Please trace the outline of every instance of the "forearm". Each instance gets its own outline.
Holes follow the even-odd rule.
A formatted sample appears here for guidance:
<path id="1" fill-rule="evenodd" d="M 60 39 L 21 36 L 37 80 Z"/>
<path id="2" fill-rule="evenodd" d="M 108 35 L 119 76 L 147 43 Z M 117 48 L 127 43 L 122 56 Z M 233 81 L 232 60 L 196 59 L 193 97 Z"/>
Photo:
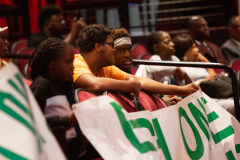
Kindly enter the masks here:
<path id="1" fill-rule="evenodd" d="M 137 77 L 137 78 L 141 84 L 141 89 L 142 89 L 155 94 L 159 94 L 174 95 L 179 95 L 183 94 L 182 92 L 182 88 L 179 86 L 171 85 L 167 85 L 150 79 L 142 77 Z"/>
<path id="2" fill-rule="evenodd" d="M 74 32 L 76 31 L 71 30 L 70 32 L 64 40 L 66 43 L 73 44 L 75 37 L 76 37 L 77 33 Z"/>

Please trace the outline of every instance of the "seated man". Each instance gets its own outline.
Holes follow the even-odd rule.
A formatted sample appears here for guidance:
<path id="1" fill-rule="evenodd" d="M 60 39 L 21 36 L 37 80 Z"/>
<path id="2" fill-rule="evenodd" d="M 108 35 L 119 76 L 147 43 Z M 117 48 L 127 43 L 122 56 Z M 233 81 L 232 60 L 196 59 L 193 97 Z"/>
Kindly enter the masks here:
<path id="1" fill-rule="evenodd" d="M 239 16 L 235 16 L 231 18 L 229 22 L 229 28 L 230 36 L 231 38 L 229 39 L 221 46 L 222 52 L 225 57 L 229 62 L 235 58 L 240 58 L 240 20 Z"/>
<path id="2" fill-rule="evenodd" d="M 75 39 L 82 28 L 86 26 L 86 25 L 82 18 L 81 17 L 78 21 L 76 17 L 75 16 L 71 26 L 71 30 L 65 39 L 63 37 L 61 34 L 63 33 L 66 27 L 65 20 L 63 19 L 62 10 L 61 8 L 55 5 L 48 5 L 43 7 L 39 13 L 38 18 L 38 25 L 40 32 L 31 36 L 28 41 L 27 47 L 32 47 L 36 48 L 40 43 L 48 38 L 53 37 L 59 38 L 70 44 L 73 44 Z"/>
<path id="3" fill-rule="evenodd" d="M 200 53 L 204 56 L 211 62 L 221 63 L 224 64 L 228 65 L 229 63 L 225 58 L 222 53 L 220 48 L 216 45 L 208 41 L 210 34 L 208 24 L 206 20 L 203 17 L 199 16 L 194 16 L 190 18 L 188 22 L 188 30 L 191 35 L 192 35 L 196 45 L 199 50 Z"/>
<path id="4" fill-rule="evenodd" d="M 108 27 L 101 25 L 91 25 L 84 28 L 79 34 L 78 41 L 78 45 L 81 49 L 81 53 L 79 55 L 75 55 L 74 64 L 74 70 L 73 81 L 76 88 L 84 88 L 91 91 L 101 95 L 104 91 L 108 90 L 122 92 L 132 92 L 133 96 L 138 97 L 141 89 L 143 89 L 146 91 L 157 94 L 180 95 L 186 96 L 198 90 L 200 87 L 194 84 L 190 84 L 185 86 L 166 85 L 147 78 L 139 77 L 132 75 L 122 71 L 113 65 L 115 64 L 114 55 L 115 50 L 114 47 L 114 43 L 112 38 L 110 29 Z"/>

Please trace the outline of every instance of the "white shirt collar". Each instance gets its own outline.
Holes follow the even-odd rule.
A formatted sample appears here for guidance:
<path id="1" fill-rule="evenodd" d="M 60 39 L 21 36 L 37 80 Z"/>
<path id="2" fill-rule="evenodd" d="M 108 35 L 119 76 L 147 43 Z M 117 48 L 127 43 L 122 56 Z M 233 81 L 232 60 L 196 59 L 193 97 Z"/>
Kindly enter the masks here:
<path id="1" fill-rule="evenodd" d="M 240 47 L 240 42 L 232 38 L 231 39 Z"/>
<path id="2" fill-rule="evenodd" d="M 199 42 L 201 41 L 195 40 L 195 42 L 198 46 L 199 45 L 207 46 L 207 44 L 204 40 L 203 43 Z"/>

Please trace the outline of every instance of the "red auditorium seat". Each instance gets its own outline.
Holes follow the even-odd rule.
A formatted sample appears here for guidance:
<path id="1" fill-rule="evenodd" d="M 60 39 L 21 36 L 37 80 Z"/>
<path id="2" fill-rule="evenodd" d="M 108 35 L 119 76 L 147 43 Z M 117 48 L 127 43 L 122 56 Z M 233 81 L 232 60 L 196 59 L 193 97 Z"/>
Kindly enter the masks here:
<path id="1" fill-rule="evenodd" d="M 233 67 L 231 68 L 235 71 L 236 75 L 237 73 L 240 69 L 240 58 L 235 58 L 237 59 L 233 59 L 230 63 L 230 67 Z"/>
<path id="2" fill-rule="evenodd" d="M 14 61 L 17 65 L 21 73 L 23 74 L 24 69 L 26 65 L 29 61 L 29 59 L 15 59 Z M 36 50 L 33 48 L 24 48 L 20 49 L 17 53 L 18 54 L 30 54 L 30 55 Z"/>
<path id="3" fill-rule="evenodd" d="M 94 93 L 82 88 L 79 88 L 75 90 L 75 98 L 76 102 L 81 102 L 89 99 L 93 97 L 97 97 L 98 96 Z"/>
<path id="4" fill-rule="evenodd" d="M 222 69 L 214 68 L 213 68 L 216 74 L 220 74 L 220 73 L 224 71 Z"/>
<path id="5" fill-rule="evenodd" d="M 134 76 L 137 71 L 137 68 L 131 68 L 131 71 Z"/>
<path id="6" fill-rule="evenodd" d="M 144 109 L 145 110 L 154 111 L 159 109 L 166 108 L 167 106 L 163 100 L 156 96 L 150 93 L 143 91 L 141 91 L 139 95 L 139 100 L 141 104 Z"/>
<path id="7" fill-rule="evenodd" d="M 72 49 L 73 49 L 74 54 L 79 54 L 80 50 L 79 52 L 79 49 L 73 47 Z"/>
<path id="8" fill-rule="evenodd" d="M 147 51 L 146 47 L 142 44 L 136 43 L 138 44 L 134 44 L 132 48 L 133 52 L 133 59 L 139 59 L 139 55 L 140 56 L 147 53 Z"/>
<path id="9" fill-rule="evenodd" d="M 137 112 L 137 110 L 133 102 L 129 99 L 122 95 L 122 94 L 114 92 L 107 92 L 106 94 L 111 97 L 123 107 L 126 111 L 130 113 L 133 112 Z"/>
<path id="10" fill-rule="evenodd" d="M 138 59 L 144 60 L 148 60 L 153 56 L 147 53 L 145 54 L 139 57 L 141 58 Z"/>
<path id="11" fill-rule="evenodd" d="M 11 53 L 13 54 L 17 54 L 18 51 L 23 48 L 26 48 L 27 46 L 28 41 L 26 40 L 20 40 L 16 42 L 12 45 L 11 49 Z"/>
<path id="12" fill-rule="evenodd" d="M 31 68 L 28 63 L 27 63 L 24 68 L 23 73 L 24 76 L 30 79 L 32 79 L 31 76 Z"/>

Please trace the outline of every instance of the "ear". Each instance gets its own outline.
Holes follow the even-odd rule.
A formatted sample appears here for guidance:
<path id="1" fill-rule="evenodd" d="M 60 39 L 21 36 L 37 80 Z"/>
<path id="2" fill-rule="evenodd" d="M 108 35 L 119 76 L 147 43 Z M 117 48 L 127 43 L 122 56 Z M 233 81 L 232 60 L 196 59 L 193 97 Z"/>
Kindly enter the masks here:
<path id="1" fill-rule="evenodd" d="M 49 69 L 53 69 L 55 65 L 54 61 L 52 59 L 49 64 L 49 68 L 48 66 Z"/>
<path id="2" fill-rule="evenodd" d="M 99 53 L 100 53 L 100 49 L 101 45 L 99 43 L 95 43 L 95 48 L 94 49 Z"/>
<path id="3" fill-rule="evenodd" d="M 154 52 L 158 52 L 159 48 L 157 44 L 154 44 L 153 46 L 153 50 Z"/>
<path id="4" fill-rule="evenodd" d="M 51 28 L 52 24 L 50 19 L 46 21 L 44 26 L 48 27 L 46 28 Z"/>

